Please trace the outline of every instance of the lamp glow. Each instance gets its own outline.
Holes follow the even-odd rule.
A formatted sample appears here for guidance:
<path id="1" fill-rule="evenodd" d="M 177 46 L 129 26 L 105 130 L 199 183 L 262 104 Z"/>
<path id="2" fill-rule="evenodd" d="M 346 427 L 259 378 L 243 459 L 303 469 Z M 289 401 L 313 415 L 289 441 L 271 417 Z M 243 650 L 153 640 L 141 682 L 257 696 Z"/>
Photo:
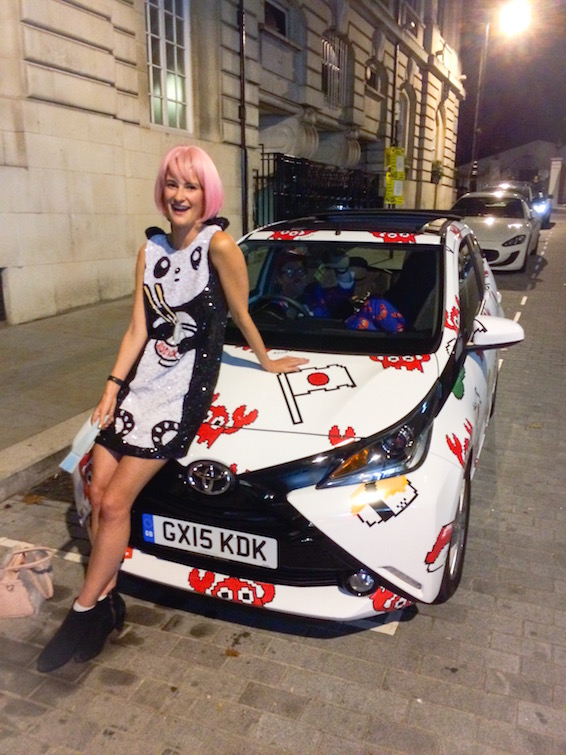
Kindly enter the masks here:
<path id="1" fill-rule="evenodd" d="M 499 22 L 500 30 L 507 36 L 514 36 L 519 34 L 526 30 L 530 24 L 531 18 L 531 12 L 528 0 L 513 0 L 500 9 Z"/>

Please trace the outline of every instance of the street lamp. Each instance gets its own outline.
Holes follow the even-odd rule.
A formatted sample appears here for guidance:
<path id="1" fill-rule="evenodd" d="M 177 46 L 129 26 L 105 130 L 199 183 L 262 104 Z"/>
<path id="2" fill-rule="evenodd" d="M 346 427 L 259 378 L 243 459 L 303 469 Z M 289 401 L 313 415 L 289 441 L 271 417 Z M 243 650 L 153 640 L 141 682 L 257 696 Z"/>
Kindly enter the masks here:
<path id="1" fill-rule="evenodd" d="M 477 187 L 478 158 L 479 120 L 480 108 L 484 82 L 492 18 L 490 14 L 485 22 L 483 43 L 480 55 L 477 91 L 475 105 L 469 180 L 469 191 L 476 191 Z M 499 29 L 506 36 L 513 36 L 522 32 L 527 28 L 530 22 L 530 8 L 528 0 L 511 0 L 499 10 Z"/>

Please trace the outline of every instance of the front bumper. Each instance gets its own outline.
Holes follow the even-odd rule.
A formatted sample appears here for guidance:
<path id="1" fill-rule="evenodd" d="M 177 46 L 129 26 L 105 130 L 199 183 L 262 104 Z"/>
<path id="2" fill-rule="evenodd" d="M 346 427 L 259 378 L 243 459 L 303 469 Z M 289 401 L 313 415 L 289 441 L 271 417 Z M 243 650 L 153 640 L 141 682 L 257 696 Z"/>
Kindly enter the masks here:
<path id="1" fill-rule="evenodd" d="M 191 490 L 184 482 L 182 470 L 173 462 L 151 481 L 136 501 L 132 510 L 132 524 L 130 544 L 121 569 L 130 575 L 176 588 L 233 602 L 294 614 L 333 620 L 355 620 L 403 608 L 413 603 L 410 597 L 393 590 L 387 582 L 373 573 L 377 585 L 369 595 L 356 596 L 344 586 L 348 577 L 367 568 L 363 564 L 325 535 L 291 505 L 277 481 L 271 486 L 256 480 L 253 484 L 243 479 L 235 491 L 218 497 L 206 496 Z M 218 558 L 149 541 L 144 533 L 144 519 L 147 515 L 200 524 L 209 528 L 219 527 L 226 531 L 241 531 L 254 536 L 275 539 L 278 545 L 278 563 L 275 569 Z"/>

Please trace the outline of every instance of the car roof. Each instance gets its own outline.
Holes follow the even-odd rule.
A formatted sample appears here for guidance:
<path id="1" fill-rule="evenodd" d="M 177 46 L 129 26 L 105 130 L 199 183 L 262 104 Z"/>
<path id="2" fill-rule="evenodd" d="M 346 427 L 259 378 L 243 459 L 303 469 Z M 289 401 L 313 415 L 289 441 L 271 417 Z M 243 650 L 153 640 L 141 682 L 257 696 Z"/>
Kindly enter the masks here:
<path id="1" fill-rule="evenodd" d="M 363 231 L 372 233 L 431 234 L 435 236 L 442 236 L 451 222 L 462 222 L 461 216 L 447 210 L 404 210 L 370 209 L 366 210 L 331 210 L 293 219 L 284 220 L 257 228 L 245 237 L 252 238 L 255 234 L 264 232 L 319 231 L 330 231 L 337 235 L 346 231 Z"/>

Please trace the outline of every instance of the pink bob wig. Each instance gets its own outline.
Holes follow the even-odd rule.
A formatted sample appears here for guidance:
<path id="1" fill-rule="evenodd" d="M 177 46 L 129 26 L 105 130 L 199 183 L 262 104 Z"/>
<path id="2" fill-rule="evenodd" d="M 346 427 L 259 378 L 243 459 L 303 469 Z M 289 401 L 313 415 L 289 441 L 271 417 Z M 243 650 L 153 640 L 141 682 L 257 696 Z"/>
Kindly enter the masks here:
<path id="1" fill-rule="evenodd" d="M 202 222 L 218 215 L 224 199 L 224 192 L 221 180 L 216 167 L 209 155 L 202 149 L 196 146 L 177 146 L 168 151 L 163 158 L 158 173 L 155 184 L 154 197 L 157 208 L 162 214 L 166 216 L 166 209 L 163 201 L 166 178 L 169 174 L 179 181 L 184 182 L 190 180 L 191 171 L 193 171 L 203 190 L 204 196 Z"/>

